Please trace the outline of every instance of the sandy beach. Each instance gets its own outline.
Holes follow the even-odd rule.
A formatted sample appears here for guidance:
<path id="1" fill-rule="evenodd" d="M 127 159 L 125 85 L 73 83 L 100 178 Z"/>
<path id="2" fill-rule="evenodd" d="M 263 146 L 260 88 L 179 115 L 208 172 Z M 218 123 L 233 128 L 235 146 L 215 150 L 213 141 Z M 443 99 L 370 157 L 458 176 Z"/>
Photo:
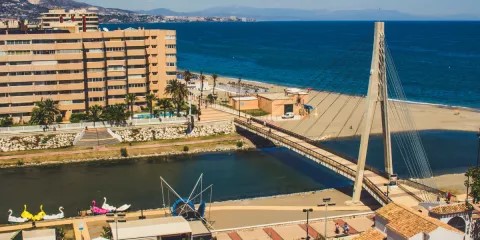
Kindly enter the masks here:
<path id="1" fill-rule="evenodd" d="M 364 112 L 366 108 L 365 98 L 330 92 L 315 91 L 311 91 L 308 104 L 314 107 L 313 111 L 309 116 L 304 116 L 301 120 L 281 121 L 276 122 L 279 126 L 317 140 L 340 137 L 346 137 L 360 135 L 364 125 Z M 477 132 L 480 128 L 480 111 L 475 109 L 409 102 L 404 104 L 409 111 L 416 130 L 447 130 L 468 131 Z M 222 91 L 221 86 L 232 82 L 237 82 L 239 79 L 224 77 L 220 76 L 217 80 L 217 92 L 220 100 L 226 100 L 228 96 L 236 93 Z M 394 106 L 400 110 L 400 103 L 394 101 L 390 101 L 390 106 L 392 110 L 389 112 L 391 121 L 391 128 L 393 132 L 402 131 L 397 113 L 394 109 Z M 284 92 L 285 86 L 246 80 L 242 80 L 242 83 L 250 84 L 268 89 L 269 92 Z M 372 130 L 373 134 L 381 132 L 380 106 L 377 106 Z M 210 75 L 206 76 L 211 88 L 213 81 Z M 270 119 L 267 115 L 266 119 Z"/>

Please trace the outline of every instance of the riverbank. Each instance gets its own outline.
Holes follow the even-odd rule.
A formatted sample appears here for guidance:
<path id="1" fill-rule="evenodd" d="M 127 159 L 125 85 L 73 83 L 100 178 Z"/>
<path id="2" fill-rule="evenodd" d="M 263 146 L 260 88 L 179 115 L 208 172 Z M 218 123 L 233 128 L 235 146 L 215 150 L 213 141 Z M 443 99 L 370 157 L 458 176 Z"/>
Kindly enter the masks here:
<path id="1" fill-rule="evenodd" d="M 299 134 L 318 140 L 324 140 L 330 138 L 355 136 L 360 135 L 364 125 L 365 98 L 357 96 L 315 90 L 310 92 L 308 104 L 314 107 L 313 112 L 300 120 L 280 121 L 274 123 L 288 130 L 292 130 Z M 463 107 L 414 102 L 401 102 L 409 110 L 412 122 L 417 130 L 452 130 L 476 132 L 480 127 L 480 110 Z M 236 92 L 221 91 L 221 85 L 227 85 L 234 82 L 236 83 L 238 79 L 220 76 L 217 80 L 217 92 L 220 100 L 227 100 L 229 95 L 235 95 Z M 270 92 L 284 92 L 285 86 L 278 85 L 256 81 L 243 80 L 241 82 L 266 89 Z M 380 105 L 378 105 L 376 111 L 375 117 L 372 129 L 372 134 L 380 134 L 381 130 Z M 396 114 L 392 113 L 391 130 L 393 132 L 404 131 L 396 119 Z M 400 107 L 398 101 L 391 100 L 390 105 Z M 211 77 L 207 77 L 210 86 L 214 85 Z M 266 116 L 266 120 L 273 120 Z"/>
<path id="2" fill-rule="evenodd" d="M 98 161 L 107 161 L 137 158 L 180 155 L 189 154 L 225 151 L 245 150 L 255 148 L 254 144 L 247 139 L 235 133 L 225 135 L 219 135 L 184 139 L 164 140 L 145 142 L 122 143 L 111 146 L 103 146 L 92 148 L 88 148 L 74 147 L 59 149 L 38 150 L 0 153 L 0 168 L 7 168 L 51 165 Z M 125 148 L 128 156 L 122 156 L 121 149 Z"/>

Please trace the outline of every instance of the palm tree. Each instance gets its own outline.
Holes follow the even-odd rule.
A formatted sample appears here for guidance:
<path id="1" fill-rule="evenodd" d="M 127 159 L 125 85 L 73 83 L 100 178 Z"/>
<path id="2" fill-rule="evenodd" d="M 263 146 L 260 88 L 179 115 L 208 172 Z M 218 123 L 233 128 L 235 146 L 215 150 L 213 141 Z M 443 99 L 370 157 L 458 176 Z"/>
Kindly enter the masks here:
<path id="1" fill-rule="evenodd" d="M 212 74 L 213 82 L 213 87 L 212 94 L 215 95 L 215 91 L 216 83 L 218 76 L 217 74 Z"/>
<path id="2" fill-rule="evenodd" d="M 154 106 L 152 105 L 154 105 L 154 101 L 156 101 L 158 99 L 156 95 L 152 93 L 150 93 L 146 95 L 145 100 L 146 98 L 147 107 L 149 109 L 150 117 L 151 119 L 153 115 Z"/>
<path id="3" fill-rule="evenodd" d="M 125 103 L 129 106 L 130 112 L 130 116 L 132 119 L 133 115 L 133 107 L 137 99 L 136 95 L 132 93 L 128 93 L 127 95 L 126 93 L 125 99 Z"/>
<path id="4" fill-rule="evenodd" d="M 102 111 L 101 118 L 106 120 L 110 125 L 117 125 L 124 124 L 129 115 L 130 114 L 126 113 L 127 107 L 125 104 L 116 104 L 114 105 L 109 105 Z"/>
<path id="5" fill-rule="evenodd" d="M 186 83 L 189 83 L 193 77 L 193 75 L 190 71 L 186 70 L 185 72 L 184 70 L 183 76 Z"/>
<path id="6" fill-rule="evenodd" d="M 182 107 L 189 92 L 186 85 L 176 79 L 174 80 L 169 80 L 165 89 L 166 94 L 171 96 L 177 112 L 177 116 L 180 116 L 180 111 Z"/>
<path id="7" fill-rule="evenodd" d="M 47 125 L 47 126 L 54 122 L 56 118 L 56 115 L 60 114 L 60 111 L 57 104 L 51 99 L 42 100 L 40 101 L 35 103 L 35 107 L 32 112 L 32 115 L 30 121 L 31 124 L 43 125 Z"/>
<path id="8" fill-rule="evenodd" d="M 164 114 L 164 117 L 166 117 L 167 110 L 168 112 L 172 107 L 172 103 L 170 99 L 164 98 L 165 99 L 160 99 L 157 101 L 157 105 L 160 107 Z"/>
<path id="9" fill-rule="evenodd" d="M 96 122 L 100 120 L 100 116 L 102 115 L 102 110 L 103 110 L 101 106 L 97 105 L 92 105 L 94 106 L 90 106 L 87 113 L 90 120 L 94 122 L 94 128 L 96 123 Z"/>
<path id="10" fill-rule="evenodd" d="M 207 97 L 208 102 L 211 104 L 213 104 L 215 100 L 215 98 L 213 94 L 209 94 Z"/>

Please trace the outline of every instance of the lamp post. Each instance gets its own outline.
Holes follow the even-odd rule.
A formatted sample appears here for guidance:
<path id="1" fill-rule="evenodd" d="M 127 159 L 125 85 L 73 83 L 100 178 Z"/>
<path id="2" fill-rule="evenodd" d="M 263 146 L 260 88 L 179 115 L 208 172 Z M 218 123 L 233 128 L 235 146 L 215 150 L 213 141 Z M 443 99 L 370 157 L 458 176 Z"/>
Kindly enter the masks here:
<path id="1" fill-rule="evenodd" d="M 310 239 L 308 231 L 309 229 L 309 213 L 314 211 L 312 210 L 314 209 L 309 208 L 311 209 L 303 209 L 303 212 L 305 212 L 307 217 L 306 220 L 306 238 L 304 239 L 308 240 Z"/>
<path id="2" fill-rule="evenodd" d="M 386 183 L 383 185 L 387 187 L 387 190 L 386 195 L 388 199 L 389 196 L 389 191 L 390 183 Z"/>
<path id="3" fill-rule="evenodd" d="M 238 115 L 240 118 L 241 110 L 241 78 L 239 78 L 238 81 L 238 88 L 239 92 L 238 97 L 238 106 L 239 104 L 238 111 Z"/>
<path id="4" fill-rule="evenodd" d="M 126 222 L 125 215 L 126 217 L 125 213 L 119 213 L 113 212 L 115 213 L 107 213 L 106 216 L 109 217 L 113 217 L 113 219 L 109 219 L 108 218 L 107 223 L 115 223 L 115 229 L 116 239 L 118 240 L 118 222 Z M 113 231 L 112 234 L 113 236 Z"/>
<path id="5" fill-rule="evenodd" d="M 336 205 L 336 203 L 332 203 L 331 200 L 331 198 L 324 198 L 322 199 L 323 203 L 316 206 L 321 207 L 325 206 L 325 218 L 324 229 L 325 239 L 327 239 L 327 220 L 328 206 L 332 206 Z"/>

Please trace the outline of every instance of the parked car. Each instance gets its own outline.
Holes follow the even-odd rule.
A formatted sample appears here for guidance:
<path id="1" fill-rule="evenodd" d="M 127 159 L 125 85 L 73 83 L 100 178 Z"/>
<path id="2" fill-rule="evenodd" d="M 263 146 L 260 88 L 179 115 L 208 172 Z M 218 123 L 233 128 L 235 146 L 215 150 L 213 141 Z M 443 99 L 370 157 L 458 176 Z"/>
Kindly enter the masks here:
<path id="1" fill-rule="evenodd" d="M 285 113 L 282 117 L 282 119 L 289 119 L 294 118 L 294 113 L 292 112 L 289 112 Z"/>

